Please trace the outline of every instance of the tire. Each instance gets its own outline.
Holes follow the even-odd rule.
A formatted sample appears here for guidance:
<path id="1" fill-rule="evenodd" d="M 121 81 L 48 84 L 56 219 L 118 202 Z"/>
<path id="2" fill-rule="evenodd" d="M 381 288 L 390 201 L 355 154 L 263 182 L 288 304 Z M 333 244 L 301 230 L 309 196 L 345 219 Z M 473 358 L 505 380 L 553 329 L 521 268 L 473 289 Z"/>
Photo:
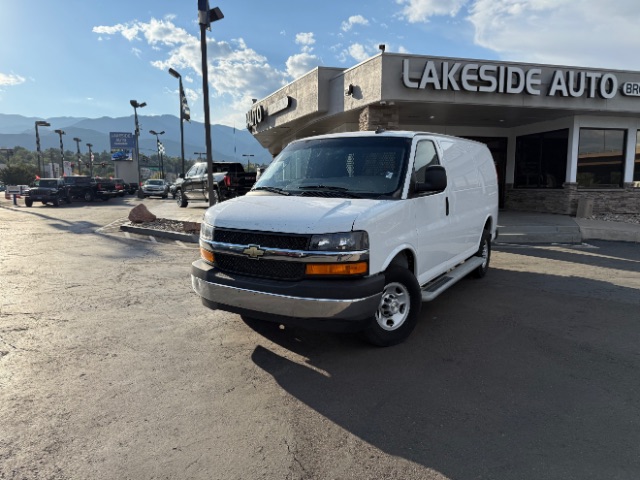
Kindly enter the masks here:
<path id="1" fill-rule="evenodd" d="M 181 191 L 179 191 L 178 193 L 177 191 L 176 202 L 180 208 L 186 208 L 188 204 L 188 200 L 183 195 Z"/>
<path id="2" fill-rule="evenodd" d="M 88 190 L 84 192 L 83 196 L 83 200 L 87 202 L 93 202 L 94 198 L 93 192 L 92 192 L 89 190 Z"/>
<path id="3" fill-rule="evenodd" d="M 220 196 L 218 190 L 214 188 L 212 194 L 213 192 L 213 203 L 210 205 L 215 205 L 219 203 L 220 201 Z"/>
<path id="4" fill-rule="evenodd" d="M 480 244 L 479 249 L 475 256 L 485 258 L 483 264 L 471 272 L 471 276 L 475 278 L 483 278 L 486 274 L 489 268 L 491 253 L 491 245 L 490 232 L 486 230 L 483 233 Z"/>
<path id="5" fill-rule="evenodd" d="M 167 199 L 168 197 L 168 195 L 162 195 L 162 199 Z"/>
<path id="6" fill-rule="evenodd" d="M 25 198 L 25 205 L 28 207 L 32 207 L 33 203 L 33 200 L 29 199 L 30 198 Z"/>
<path id="7" fill-rule="evenodd" d="M 411 333 L 416 326 L 422 302 L 420 288 L 415 276 L 408 269 L 391 264 L 385 272 L 385 284 L 379 307 L 375 314 L 363 332 L 365 339 L 373 345 L 384 347 L 395 345 L 404 341 Z"/>
<path id="8" fill-rule="evenodd" d="M 61 202 L 61 198 L 57 197 L 55 198 L 54 198 L 52 202 L 53 206 L 58 207 L 60 206 Z"/>

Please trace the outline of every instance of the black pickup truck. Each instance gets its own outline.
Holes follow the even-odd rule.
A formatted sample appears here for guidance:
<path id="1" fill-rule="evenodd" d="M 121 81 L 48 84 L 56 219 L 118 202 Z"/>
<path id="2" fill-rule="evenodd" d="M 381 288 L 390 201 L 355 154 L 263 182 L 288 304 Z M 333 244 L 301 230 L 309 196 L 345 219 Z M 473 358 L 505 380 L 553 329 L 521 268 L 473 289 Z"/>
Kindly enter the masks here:
<path id="1" fill-rule="evenodd" d="M 252 187 L 256 180 L 256 172 L 245 172 L 242 164 L 238 162 L 213 162 L 213 187 L 214 203 L 246 194 Z M 208 201 L 208 187 L 207 162 L 196 162 L 187 172 L 184 176 L 180 175 L 181 181 L 174 184 L 174 189 L 170 191 L 180 207 L 186 207 L 190 201 Z"/>
<path id="2" fill-rule="evenodd" d="M 64 202 L 71 203 L 71 198 L 70 187 L 66 184 L 62 178 L 44 178 L 37 181 L 37 183 L 28 190 L 25 195 L 24 199 L 26 207 L 32 207 L 34 202 L 39 201 L 43 204 L 52 203 L 55 207 L 59 206 Z"/>
<path id="3" fill-rule="evenodd" d="M 252 188 L 256 181 L 257 172 L 246 172 L 242 164 L 238 162 L 213 162 L 213 172 L 220 172 L 225 173 L 226 198 L 231 198 L 237 196 L 241 196 L 247 193 Z"/>
<path id="4" fill-rule="evenodd" d="M 89 202 L 91 202 L 96 199 L 100 199 L 106 201 L 118 195 L 115 185 L 113 180 L 97 177 L 93 178 L 88 176 L 68 176 L 64 178 L 64 183 L 69 186 L 71 198 L 78 199 Z"/>

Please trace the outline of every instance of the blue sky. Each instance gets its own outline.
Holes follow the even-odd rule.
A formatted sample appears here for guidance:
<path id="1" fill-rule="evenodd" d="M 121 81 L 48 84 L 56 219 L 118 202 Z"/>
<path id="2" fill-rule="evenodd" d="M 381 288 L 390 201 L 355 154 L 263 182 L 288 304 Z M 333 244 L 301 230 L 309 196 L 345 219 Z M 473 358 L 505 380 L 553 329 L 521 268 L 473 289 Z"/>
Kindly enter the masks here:
<path id="1" fill-rule="evenodd" d="M 262 98 L 316 66 L 349 67 L 377 53 L 379 43 L 387 44 L 387 52 L 633 70 L 640 71 L 640 27 L 640 1 L 618 0 L 614 3 L 597 0 L 369 0 L 365 2 L 349 0 L 244 0 L 210 0 L 211 8 L 218 6 L 226 16 L 207 32 L 212 122 L 241 127 L 252 98 Z M 166 72 L 171 66 L 182 74 L 194 120 L 203 120 L 200 36 L 197 20 L 197 0 L 109 0 L 0 0 L 0 113 L 46 118 L 55 116 L 112 117 L 132 115 L 129 99 L 148 102 L 142 115 L 178 114 L 178 81 Z"/>

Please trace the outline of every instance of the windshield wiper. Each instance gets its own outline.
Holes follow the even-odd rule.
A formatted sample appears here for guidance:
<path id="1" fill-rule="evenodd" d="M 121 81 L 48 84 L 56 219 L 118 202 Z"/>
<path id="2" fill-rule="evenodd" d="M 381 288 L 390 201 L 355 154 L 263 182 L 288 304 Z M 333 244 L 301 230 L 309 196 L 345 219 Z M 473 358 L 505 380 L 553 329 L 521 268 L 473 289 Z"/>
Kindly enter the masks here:
<path id="1" fill-rule="evenodd" d="M 343 187 L 331 186 L 324 185 L 320 184 L 316 185 L 310 185 L 300 186 L 299 188 L 300 190 L 307 189 L 317 189 L 324 190 L 343 191 L 348 191 L 348 189 Z"/>
<path id="2" fill-rule="evenodd" d="M 298 187 L 301 190 L 310 190 L 327 191 L 338 192 L 350 198 L 362 198 L 361 196 L 355 193 L 351 192 L 348 188 L 335 186 L 330 186 L 319 184 L 317 185 L 306 185 Z"/>
<path id="3" fill-rule="evenodd" d="M 279 194 L 284 195 L 291 195 L 290 193 L 282 189 L 277 187 L 265 186 L 259 186 L 261 187 L 257 187 L 253 188 L 254 191 L 261 190 Z"/>

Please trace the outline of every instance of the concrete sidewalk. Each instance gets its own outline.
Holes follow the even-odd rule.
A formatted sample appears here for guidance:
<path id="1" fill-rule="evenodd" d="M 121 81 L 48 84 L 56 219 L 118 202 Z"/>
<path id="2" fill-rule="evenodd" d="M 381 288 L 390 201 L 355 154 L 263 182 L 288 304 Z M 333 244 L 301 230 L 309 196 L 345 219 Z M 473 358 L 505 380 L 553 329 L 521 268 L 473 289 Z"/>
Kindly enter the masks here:
<path id="1" fill-rule="evenodd" d="M 579 244 L 587 240 L 604 240 L 640 243 L 640 225 L 621 222 L 617 222 L 583 219 L 579 219 L 565 215 L 560 215 L 528 212 L 500 211 L 498 224 L 499 230 L 499 237 L 496 243 L 503 244 L 543 244 L 560 243 Z M 166 202 L 151 205 L 147 204 L 148 209 L 158 217 L 184 221 L 201 222 L 208 206 L 203 203 L 196 203 L 185 208 L 181 208 L 174 202 Z"/>
<path id="2" fill-rule="evenodd" d="M 496 243 L 529 244 L 569 243 L 578 244 L 588 240 L 602 240 L 640 243 L 640 225 L 621 222 L 605 221 L 571 217 L 566 215 L 560 215 L 528 212 L 500 211 L 499 216 L 499 237 Z"/>

